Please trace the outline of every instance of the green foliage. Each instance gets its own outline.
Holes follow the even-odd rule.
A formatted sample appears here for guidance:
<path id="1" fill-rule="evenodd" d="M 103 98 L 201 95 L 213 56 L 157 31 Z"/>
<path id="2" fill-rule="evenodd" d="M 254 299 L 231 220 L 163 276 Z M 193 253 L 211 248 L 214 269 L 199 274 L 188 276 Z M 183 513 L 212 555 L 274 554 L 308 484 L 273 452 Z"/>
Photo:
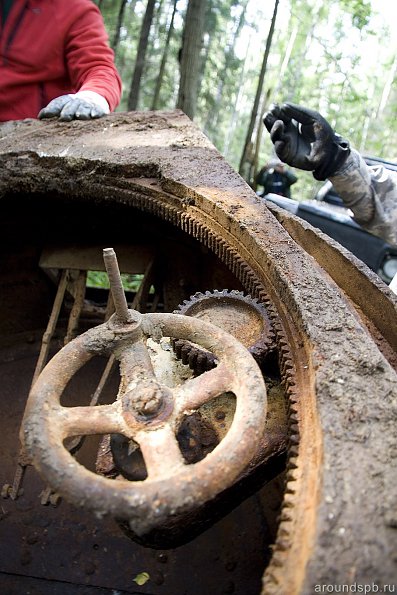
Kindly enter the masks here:
<path id="1" fill-rule="evenodd" d="M 352 18 L 352 24 L 360 30 L 367 26 L 370 20 L 371 14 L 371 2 L 368 0 L 340 0 L 341 7 L 346 11 L 350 13 Z"/>
<path id="2" fill-rule="evenodd" d="M 86 285 L 89 287 L 108 289 L 110 288 L 108 277 L 105 272 L 97 271 L 88 271 Z M 122 284 L 125 291 L 137 292 L 141 283 L 143 278 L 143 274 L 121 274 Z"/>
<path id="3" fill-rule="evenodd" d="M 93 287 L 107 289 L 110 287 L 108 277 L 105 272 L 93 271 L 88 271 L 86 285 L 89 287 Z"/>
<path id="4" fill-rule="evenodd" d="M 150 581 L 150 577 L 149 573 L 145 572 L 142 572 L 140 573 L 134 577 L 133 581 L 138 585 L 141 586 L 145 584 L 149 579 Z"/>
<path id="5" fill-rule="evenodd" d="M 392 158 L 397 155 L 397 126 L 396 122 L 397 92 L 388 82 L 394 63 L 393 32 L 375 11 L 376 3 L 371 0 L 281 0 L 264 85 L 264 94 L 268 94 L 267 103 L 287 101 L 301 103 L 318 110 L 363 153 Z M 195 121 L 236 170 L 239 163 L 252 108 L 274 3 L 257 0 L 209 0 L 201 53 L 202 63 Z M 150 109 L 161 62 L 174 0 L 158 0 L 150 34 L 148 51 L 140 92 L 139 110 Z M 141 25 L 147 0 L 128 0 L 116 58 L 116 63 L 122 75 L 125 91 L 130 87 Z M 178 95 L 179 73 L 178 53 L 181 47 L 187 0 L 178 0 L 173 34 L 171 38 L 158 105 L 159 109 L 174 109 Z M 115 0 L 102 0 L 101 8 L 111 41 L 114 36 L 120 2 Z M 294 187 L 294 194 L 309 198 L 316 189 L 310 174 L 299 173 L 299 182 Z M 267 132 L 263 131 L 259 154 L 260 165 L 273 153 Z M 127 98 L 125 93 L 119 110 L 125 110 Z M 258 115 L 257 128 L 262 126 Z"/>

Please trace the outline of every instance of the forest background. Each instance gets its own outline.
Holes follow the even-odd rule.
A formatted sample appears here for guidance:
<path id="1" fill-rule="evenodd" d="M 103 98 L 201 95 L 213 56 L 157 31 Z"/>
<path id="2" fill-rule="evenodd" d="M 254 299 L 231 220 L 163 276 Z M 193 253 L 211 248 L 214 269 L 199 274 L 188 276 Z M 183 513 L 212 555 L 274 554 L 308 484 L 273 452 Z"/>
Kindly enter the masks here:
<path id="1" fill-rule="evenodd" d="M 272 145 L 262 122 L 263 113 L 271 103 L 289 101 L 319 110 L 337 130 L 365 155 L 373 155 L 392 161 L 397 159 L 397 137 L 396 130 L 397 90 L 394 85 L 397 68 L 397 6 L 388 0 L 230 0 L 95 0 L 103 15 L 118 68 L 123 80 L 123 97 L 118 111 L 181 108 L 201 129 L 228 161 L 255 189 L 255 174 L 273 156 Z M 294 199 L 312 198 L 318 186 L 311 174 L 298 171 L 298 182 L 294 187 Z"/>

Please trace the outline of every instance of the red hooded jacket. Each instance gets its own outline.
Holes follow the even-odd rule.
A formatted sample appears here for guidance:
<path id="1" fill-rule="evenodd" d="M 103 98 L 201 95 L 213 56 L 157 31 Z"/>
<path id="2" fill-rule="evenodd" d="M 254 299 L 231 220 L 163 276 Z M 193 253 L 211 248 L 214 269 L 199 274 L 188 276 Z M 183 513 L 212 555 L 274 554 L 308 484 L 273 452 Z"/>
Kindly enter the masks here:
<path id="1" fill-rule="evenodd" d="M 108 44 L 108 38 L 100 11 L 91 0 L 14 0 L 5 24 L 0 22 L 0 121 L 14 120 L 37 117 L 39 111 L 57 96 L 84 90 L 96 91 L 107 100 L 111 111 L 118 105 L 121 95 L 121 81 L 114 64 L 114 55 Z"/>

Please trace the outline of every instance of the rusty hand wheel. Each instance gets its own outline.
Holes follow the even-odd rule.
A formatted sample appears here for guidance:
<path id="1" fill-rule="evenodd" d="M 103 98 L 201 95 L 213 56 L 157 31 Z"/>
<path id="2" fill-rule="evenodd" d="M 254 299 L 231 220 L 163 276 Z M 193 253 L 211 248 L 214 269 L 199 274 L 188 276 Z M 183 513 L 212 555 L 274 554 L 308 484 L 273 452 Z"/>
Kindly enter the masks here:
<path id="1" fill-rule="evenodd" d="M 173 314 L 142 314 L 128 310 L 129 321 L 122 321 L 116 316 L 106 323 L 88 331 L 66 345 L 47 365 L 35 383 L 29 397 L 21 430 L 21 440 L 39 473 L 50 486 L 73 504 L 91 509 L 99 516 L 110 514 L 117 519 L 126 521 L 138 536 L 164 524 L 171 517 L 192 510 L 210 500 L 233 483 L 253 457 L 264 428 L 266 416 L 266 389 L 260 370 L 252 356 L 235 338 L 209 323 L 190 317 Z M 93 473 L 78 463 L 63 445 L 68 437 L 115 433 L 123 435 L 139 444 L 146 465 L 148 477 L 143 481 L 113 480 Z M 186 464 L 178 445 L 176 434 L 183 415 L 226 392 L 232 392 L 236 398 L 236 409 L 230 429 L 222 441 L 202 460 L 194 464 Z M 191 341 L 214 353 L 218 361 L 217 367 L 174 388 L 166 387 L 157 381 L 146 346 L 146 337 L 158 338 L 162 335 Z M 119 394 L 114 404 L 94 407 L 62 407 L 60 401 L 63 391 L 74 374 L 95 355 L 112 353 L 120 362 L 121 380 Z"/>

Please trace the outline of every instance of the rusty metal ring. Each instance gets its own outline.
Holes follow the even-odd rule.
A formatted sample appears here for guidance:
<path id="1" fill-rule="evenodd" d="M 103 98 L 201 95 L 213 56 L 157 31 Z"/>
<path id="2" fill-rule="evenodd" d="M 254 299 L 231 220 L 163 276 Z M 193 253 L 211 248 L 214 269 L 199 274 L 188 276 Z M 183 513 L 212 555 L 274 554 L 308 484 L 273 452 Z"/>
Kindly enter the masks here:
<path id="1" fill-rule="evenodd" d="M 116 518 L 127 520 L 135 533 L 141 535 L 157 527 L 174 515 L 186 512 L 205 503 L 230 486 L 254 456 L 265 426 L 267 404 L 265 384 L 259 368 L 251 355 L 235 338 L 210 323 L 179 314 L 142 314 L 143 338 L 139 338 L 135 330 L 126 325 L 122 332 L 114 333 L 110 322 L 91 329 L 68 344 L 50 361 L 35 383 L 28 400 L 21 431 L 21 439 L 36 468 L 51 487 L 75 505 L 87 507 L 100 516 L 110 514 Z M 132 482 L 125 480 L 116 481 L 95 474 L 78 463 L 64 446 L 64 440 L 73 435 L 119 433 L 138 441 L 148 469 L 148 477 L 144 481 Z M 158 338 L 159 334 L 170 337 L 189 340 L 213 352 L 219 362 L 217 367 L 172 389 L 160 386 L 146 364 L 140 365 L 146 346 L 144 339 L 151 335 Z M 199 408 L 204 402 L 226 392 L 233 392 L 236 398 L 236 412 L 228 433 L 215 449 L 199 462 L 191 465 L 186 464 L 178 448 L 175 432 L 184 414 Z M 94 407 L 62 407 L 60 401 L 63 391 L 74 374 L 96 354 L 114 352 L 121 363 L 121 392 L 113 404 Z M 159 403 L 145 397 L 148 388 L 160 392 Z M 146 418 L 142 399 L 149 409 Z"/>

